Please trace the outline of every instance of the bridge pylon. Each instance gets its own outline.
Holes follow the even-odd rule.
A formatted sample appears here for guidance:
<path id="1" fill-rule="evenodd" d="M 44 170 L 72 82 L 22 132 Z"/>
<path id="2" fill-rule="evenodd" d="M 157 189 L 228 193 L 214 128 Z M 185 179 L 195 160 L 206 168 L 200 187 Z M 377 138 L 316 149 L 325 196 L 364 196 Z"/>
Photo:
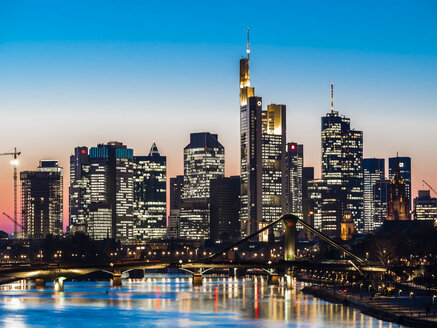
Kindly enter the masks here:
<path id="1" fill-rule="evenodd" d="M 269 274 L 268 279 L 268 285 L 275 286 L 279 285 L 279 275 L 276 273 L 271 273 L 273 274 Z"/>
<path id="2" fill-rule="evenodd" d="M 113 287 L 121 287 L 122 285 L 122 273 L 120 269 L 114 269 L 113 277 L 112 282 Z"/>
<path id="3" fill-rule="evenodd" d="M 35 287 L 38 289 L 44 289 L 44 288 L 46 284 L 46 283 L 45 279 L 37 278 L 35 280 Z"/>
<path id="4" fill-rule="evenodd" d="M 193 275 L 192 285 L 195 286 L 202 286 L 203 282 L 202 272 L 200 270 L 196 270 Z"/>
<path id="5" fill-rule="evenodd" d="M 296 257 L 296 225 L 298 220 L 298 216 L 287 214 L 282 217 L 282 222 L 284 229 L 284 261 L 294 261 Z"/>

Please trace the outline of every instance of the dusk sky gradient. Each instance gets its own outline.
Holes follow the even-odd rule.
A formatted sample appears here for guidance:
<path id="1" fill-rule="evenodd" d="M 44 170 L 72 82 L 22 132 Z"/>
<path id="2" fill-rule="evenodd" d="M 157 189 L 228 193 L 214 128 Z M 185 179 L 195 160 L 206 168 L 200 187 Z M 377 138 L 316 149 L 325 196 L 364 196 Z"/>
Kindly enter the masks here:
<path id="1" fill-rule="evenodd" d="M 413 197 L 423 187 L 422 178 L 437 188 L 437 95 L 437 2 L 433 1 L 266 1 L 174 1 L 1 1 L 0 7 L 0 152 L 11 151 L 15 145 L 22 153 L 19 170 L 35 170 L 40 159 L 57 159 L 64 168 L 64 226 L 68 218 L 69 157 L 76 146 L 91 146 L 112 140 L 121 141 L 134 149 L 136 155 L 145 155 L 155 140 L 162 155 L 167 155 L 169 178 L 183 173 L 183 149 L 189 142 L 189 133 L 207 131 L 218 134 L 226 154 L 226 175 L 239 175 L 239 116 L 238 61 L 245 53 L 247 27 L 251 29 L 251 81 L 257 95 L 262 96 L 264 104 L 275 103 L 287 104 L 287 140 L 304 144 L 305 166 L 315 166 L 316 175 L 320 177 L 320 118 L 330 109 L 330 82 L 335 83 L 334 104 L 337 111 L 351 119 L 351 126 L 364 132 L 364 156 L 388 158 L 396 155 L 412 157 Z M 0 157 L 0 212 L 13 213 L 13 171 L 8 157 Z M 11 233 L 13 224 L 1 215 L 0 228 Z"/>

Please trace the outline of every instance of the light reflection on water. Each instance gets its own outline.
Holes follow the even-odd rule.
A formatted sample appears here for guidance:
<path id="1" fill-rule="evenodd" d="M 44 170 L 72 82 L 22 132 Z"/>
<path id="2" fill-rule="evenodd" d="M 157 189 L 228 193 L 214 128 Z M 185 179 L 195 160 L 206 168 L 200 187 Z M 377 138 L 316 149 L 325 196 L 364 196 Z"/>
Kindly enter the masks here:
<path id="1" fill-rule="evenodd" d="M 298 291 L 303 285 L 298 285 L 296 289 L 288 290 L 283 287 L 268 286 L 266 280 L 261 277 L 239 279 L 215 276 L 204 278 L 204 284 L 200 287 L 192 287 L 189 277 L 180 276 L 153 275 L 143 280 L 124 280 L 122 288 L 112 288 L 109 282 L 65 282 L 65 292 L 54 293 L 52 284 L 48 284 L 46 288 L 38 290 L 31 285 L 22 283 L 0 287 L 0 326 L 5 327 L 45 327 L 49 326 L 60 327 L 161 327 L 165 326 L 184 327 L 199 327 L 210 326 L 225 327 L 242 326 L 275 327 L 287 326 L 294 327 L 398 327 L 396 325 L 374 319 L 354 309 L 337 304 L 331 304 Z"/>

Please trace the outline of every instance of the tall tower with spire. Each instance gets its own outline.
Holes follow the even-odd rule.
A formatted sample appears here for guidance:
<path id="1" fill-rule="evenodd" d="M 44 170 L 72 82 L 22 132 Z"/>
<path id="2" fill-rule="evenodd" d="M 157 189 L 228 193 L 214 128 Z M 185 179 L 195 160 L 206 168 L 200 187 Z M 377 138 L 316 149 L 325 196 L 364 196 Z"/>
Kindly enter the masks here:
<path id="1" fill-rule="evenodd" d="M 334 110 L 333 84 L 331 84 L 331 103 L 330 107 L 331 111 L 325 115 L 322 119 L 321 140 L 322 138 L 322 179 L 326 181 L 329 190 L 325 201 L 327 210 L 322 213 L 321 226 L 317 226 L 323 231 L 331 235 L 338 234 L 340 227 L 340 222 L 343 220 L 344 214 L 349 214 L 354 223 L 356 231 L 360 233 L 364 232 L 363 203 L 363 173 L 362 168 L 363 146 L 363 136 L 362 132 L 350 128 L 350 118 L 339 115 L 339 112 Z M 329 200 L 339 204 L 328 204 Z"/>
<path id="2" fill-rule="evenodd" d="M 250 52 L 249 33 L 248 29 L 247 51 L 246 56 L 240 60 L 240 127 L 241 149 L 241 167 L 240 216 L 242 235 L 246 236 L 256 231 L 281 216 L 286 211 L 285 190 L 285 170 L 286 124 L 286 105 L 272 104 L 268 105 L 266 110 L 262 110 L 262 98 L 255 96 L 254 88 L 250 86 L 249 61 Z M 267 241 L 267 236 L 262 236 L 261 241 Z"/>
<path id="3" fill-rule="evenodd" d="M 242 235 L 245 236 L 257 230 L 257 222 L 262 220 L 262 118 L 262 98 L 255 96 L 254 88 L 250 86 L 249 61 L 250 50 L 249 35 L 249 28 L 248 30 L 247 49 L 245 58 L 240 59 L 240 77 L 239 81 L 240 95 L 240 137 L 241 147 L 240 168 L 241 172 L 240 209 L 240 216 Z"/>

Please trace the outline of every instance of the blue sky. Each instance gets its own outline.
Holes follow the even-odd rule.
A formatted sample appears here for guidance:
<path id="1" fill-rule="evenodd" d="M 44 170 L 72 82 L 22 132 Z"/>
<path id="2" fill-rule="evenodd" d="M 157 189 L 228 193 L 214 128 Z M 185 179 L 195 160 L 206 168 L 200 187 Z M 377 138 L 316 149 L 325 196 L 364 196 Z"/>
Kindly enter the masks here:
<path id="1" fill-rule="evenodd" d="M 320 117 L 329 110 L 329 83 L 335 82 L 335 106 L 340 113 L 351 118 L 352 126 L 364 131 L 364 156 L 388 157 L 397 154 L 413 157 L 413 196 L 424 178 L 437 188 L 437 144 L 434 131 L 437 120 L 437 1 L 427 1 L 187 1 L 1 1 L 0 6 L 0 110 L 3 124 L 0 130 L 0 153 L 16 146 L 23 151 L 21 169 L 35 169 L 38 159 L 59 159 L 68 174 L 68 158 L 75 146 L 117 140 L 125 142 L 139 154 L 145 154 L 155 140 L 162 153 L 168 156 L 169 176 L 182 173 L 182 152 L 191 132 L 208 131 L 217 133 L 226 150 L 226 169 L 228 175 L 239 173 L 238 59 L 245 55 L 246 29 L 251 28 L 251 76 L 257 95 L 262 96 L 265 104 L 273 102 L 287 104 L 287 140 L 305 144 L 305 163 L 320 169 Z M 0 162 L 0 208 L 11 208 L 11 169 L 6 159 Z"/>

